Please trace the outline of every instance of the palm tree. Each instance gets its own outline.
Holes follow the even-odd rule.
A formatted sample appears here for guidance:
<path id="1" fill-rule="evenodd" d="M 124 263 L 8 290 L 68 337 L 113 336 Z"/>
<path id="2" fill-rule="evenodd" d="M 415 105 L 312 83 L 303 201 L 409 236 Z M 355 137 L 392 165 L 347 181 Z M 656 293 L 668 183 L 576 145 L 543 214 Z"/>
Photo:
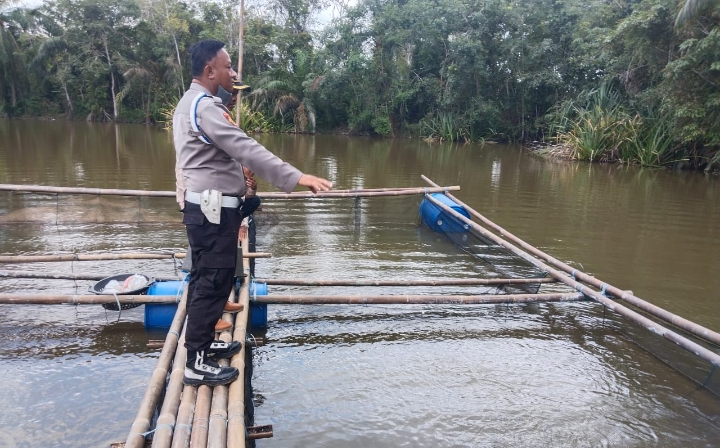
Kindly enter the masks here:
<path id="1" fill-rule="evenodd" d="M 311 59 L 304 51 L 296 51 L 294 60 L 292 60 L 292 71 L 276 70 L 267 72 L 254 82 L 253 90 L 250 95 L 254 100 L 254 108 L 259 109 L 265 107 L 272 108 L 273 114 L 279 116 L 284 125 L 287 114 L 292 114 L 294 132 L 313 132 L 315 125 L 315 108 L 310 93 L 318 83 L 318 77 L 312 72 Z"/>
<path id="2" fill-rule="evenodd" d="M 72 51 L 67 42 L 63 37 L 48 37 L 39 45 L 37 53 L 34 59 L 30 62 L 30 67 L 42 77 L 46 77 L 60 84 L 64 93 L 68 108 L 68 112 L 70 116 L 73 114 L 74 109 L 69 89 L 69 85 L 72 80 L 73 59 L 78 57 L 72 55 Z"/>
<path id="3" fill-rule="evenodd" d="M 697 17 L 701 12 L 714 3 L 720 5 L 719 0 L 686 0 L 676 18 L 675 27 L 678 28 L 683 25 L 687 21 Z"/>

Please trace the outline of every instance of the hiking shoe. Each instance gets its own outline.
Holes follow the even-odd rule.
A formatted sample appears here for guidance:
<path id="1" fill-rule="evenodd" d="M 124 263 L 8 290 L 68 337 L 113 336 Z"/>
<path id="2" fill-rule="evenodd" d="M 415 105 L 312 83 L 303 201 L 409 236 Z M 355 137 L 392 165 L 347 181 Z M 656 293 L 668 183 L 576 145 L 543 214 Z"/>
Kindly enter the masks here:
<path id="1" fill-rule="evenodd" d="M 207 358 L 204 351 L 194 351 L 188 350 L 188 354 L 183 380 L 183 384 L 193 386 L 202 385 L 206 385 L 211 387 L 228 384 L 235 380 L 239 375 L 238 369 L 234 367 L 219 366 L 216 362 Z"/>
<path id="2" fill-rule="evenodd" d="M 219 319 L 216 324 L 214 330 L 217 334 L 226 330 L 230 330 L 232 328 L 232 324 L 221 319 Z"/>
<path id="3" fill-rule="evenodd" d="M 238 341 L 227 342 L 219 341 L 213 341 L 208 349 L 206 350 L 208 358 L 213 360 L 229 358 L 238 353 L 242 348 L 242 343 Z"/>
<path id="4" fill-rule="evenodd" d="M 232 302 L 228 301 L 225 305 L 223 311 L 223 312 L 228 313 L 235 313 L 240 312 L 244 309 L 244 305 L 242 304 Z"/>

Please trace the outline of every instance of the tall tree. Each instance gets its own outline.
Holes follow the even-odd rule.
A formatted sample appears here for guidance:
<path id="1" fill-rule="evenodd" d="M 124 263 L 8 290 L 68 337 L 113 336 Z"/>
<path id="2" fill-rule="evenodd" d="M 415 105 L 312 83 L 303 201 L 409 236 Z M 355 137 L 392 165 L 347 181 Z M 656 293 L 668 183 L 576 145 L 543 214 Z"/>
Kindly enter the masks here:
<path id="1" fill-rule="evenodd" d="M 0 89 L 0 107 L 4 104 L 9 97 L 10 104 L 13 108 L 17 106 L 19 92 L 23 69 L 21 57 L 19 57 L 20 49 L 16 37 L 19 30 L 17 24 L 12 20 L 7 12 L 10 7 L 16 2 L 12 0 L 0 0 L 0 85 L 6 86 Z"/>

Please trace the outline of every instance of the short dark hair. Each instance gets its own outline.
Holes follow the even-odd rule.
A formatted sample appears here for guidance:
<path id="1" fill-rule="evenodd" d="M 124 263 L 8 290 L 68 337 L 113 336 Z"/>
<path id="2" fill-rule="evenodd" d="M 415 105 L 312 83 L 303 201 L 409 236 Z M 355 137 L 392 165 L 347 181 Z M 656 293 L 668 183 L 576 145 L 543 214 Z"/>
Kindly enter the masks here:
<path id="1" fill-rule="evenodd" d="M 217 54 L 220 49 L 224 48 L 225 43 L 217 40 L 204 40 L 196 43 L 190 48 L 191 62 L 191 73 L 192 77 L 198 77 L 202 75 L 204 68 Z"/>

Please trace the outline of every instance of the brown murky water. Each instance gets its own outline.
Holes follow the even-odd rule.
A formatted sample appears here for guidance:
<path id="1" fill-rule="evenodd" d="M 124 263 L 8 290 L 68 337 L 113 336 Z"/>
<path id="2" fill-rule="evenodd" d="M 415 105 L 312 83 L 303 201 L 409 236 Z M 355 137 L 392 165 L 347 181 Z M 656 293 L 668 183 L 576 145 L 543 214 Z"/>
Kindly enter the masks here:
<path id="1" fill-rule="evenodd" d="M 683 353 L 665 341 L 590 302 L 502 306 L 270 306 L 266 344 L 254 352 L 255 423 L 273 425 L 275 438 L 257 441 L 258 447 L 438 447 L 720 447 L 720 397 L 697 386 L 705 380 L 718 391 L 718 373 Z M 263 144 L 300 169 L 330 178 L 338 188 L 425 186 L 421 173 L 441 184 L 462 186 L 456 196 L 516 235 L 569 264 L 716 331 L 720 330 L 720 184 L 718 176 L 548 161 L 527 154 L 514 147 L 429 145 L 417 140 L 378 140 L 332 136 L 282 136 L 258 136 Z M 0 305 L 0 447 L 101 447 L 126 438 L 159 352 L 145 347 L 148 340 L 164 337 L 143 327 L 143 307 L 116 313 L 94 306 Z M 493 268 L 456 248 L 453 244 L 417 224 L 419 197 L 297 201 L 265 201 L 259 220 L 258 250 L 273 252 L 273 258 L 258 260 L 258 277 L 400 279 L 488 277 Z M 0 183 L 162 190 L 174 189 L 174 153 L 167 131 L 140 126 L 34 121 L 0 121 Z M 133 199 L 0 193 L 0 254 L 28 254 L 185 249 L 186 240 L 173 199 Z M 106 274 L 137 272 L 173 276 L 177 267 L 170 260 L 55 263 L 0 266 L 5 269 Z M 37 292 L 84 293 L 93 282 L 0 278 L 0 292 Z M 322 288 L 270 287 L 270 293 L 477 293 L 481 288 Z"/>

